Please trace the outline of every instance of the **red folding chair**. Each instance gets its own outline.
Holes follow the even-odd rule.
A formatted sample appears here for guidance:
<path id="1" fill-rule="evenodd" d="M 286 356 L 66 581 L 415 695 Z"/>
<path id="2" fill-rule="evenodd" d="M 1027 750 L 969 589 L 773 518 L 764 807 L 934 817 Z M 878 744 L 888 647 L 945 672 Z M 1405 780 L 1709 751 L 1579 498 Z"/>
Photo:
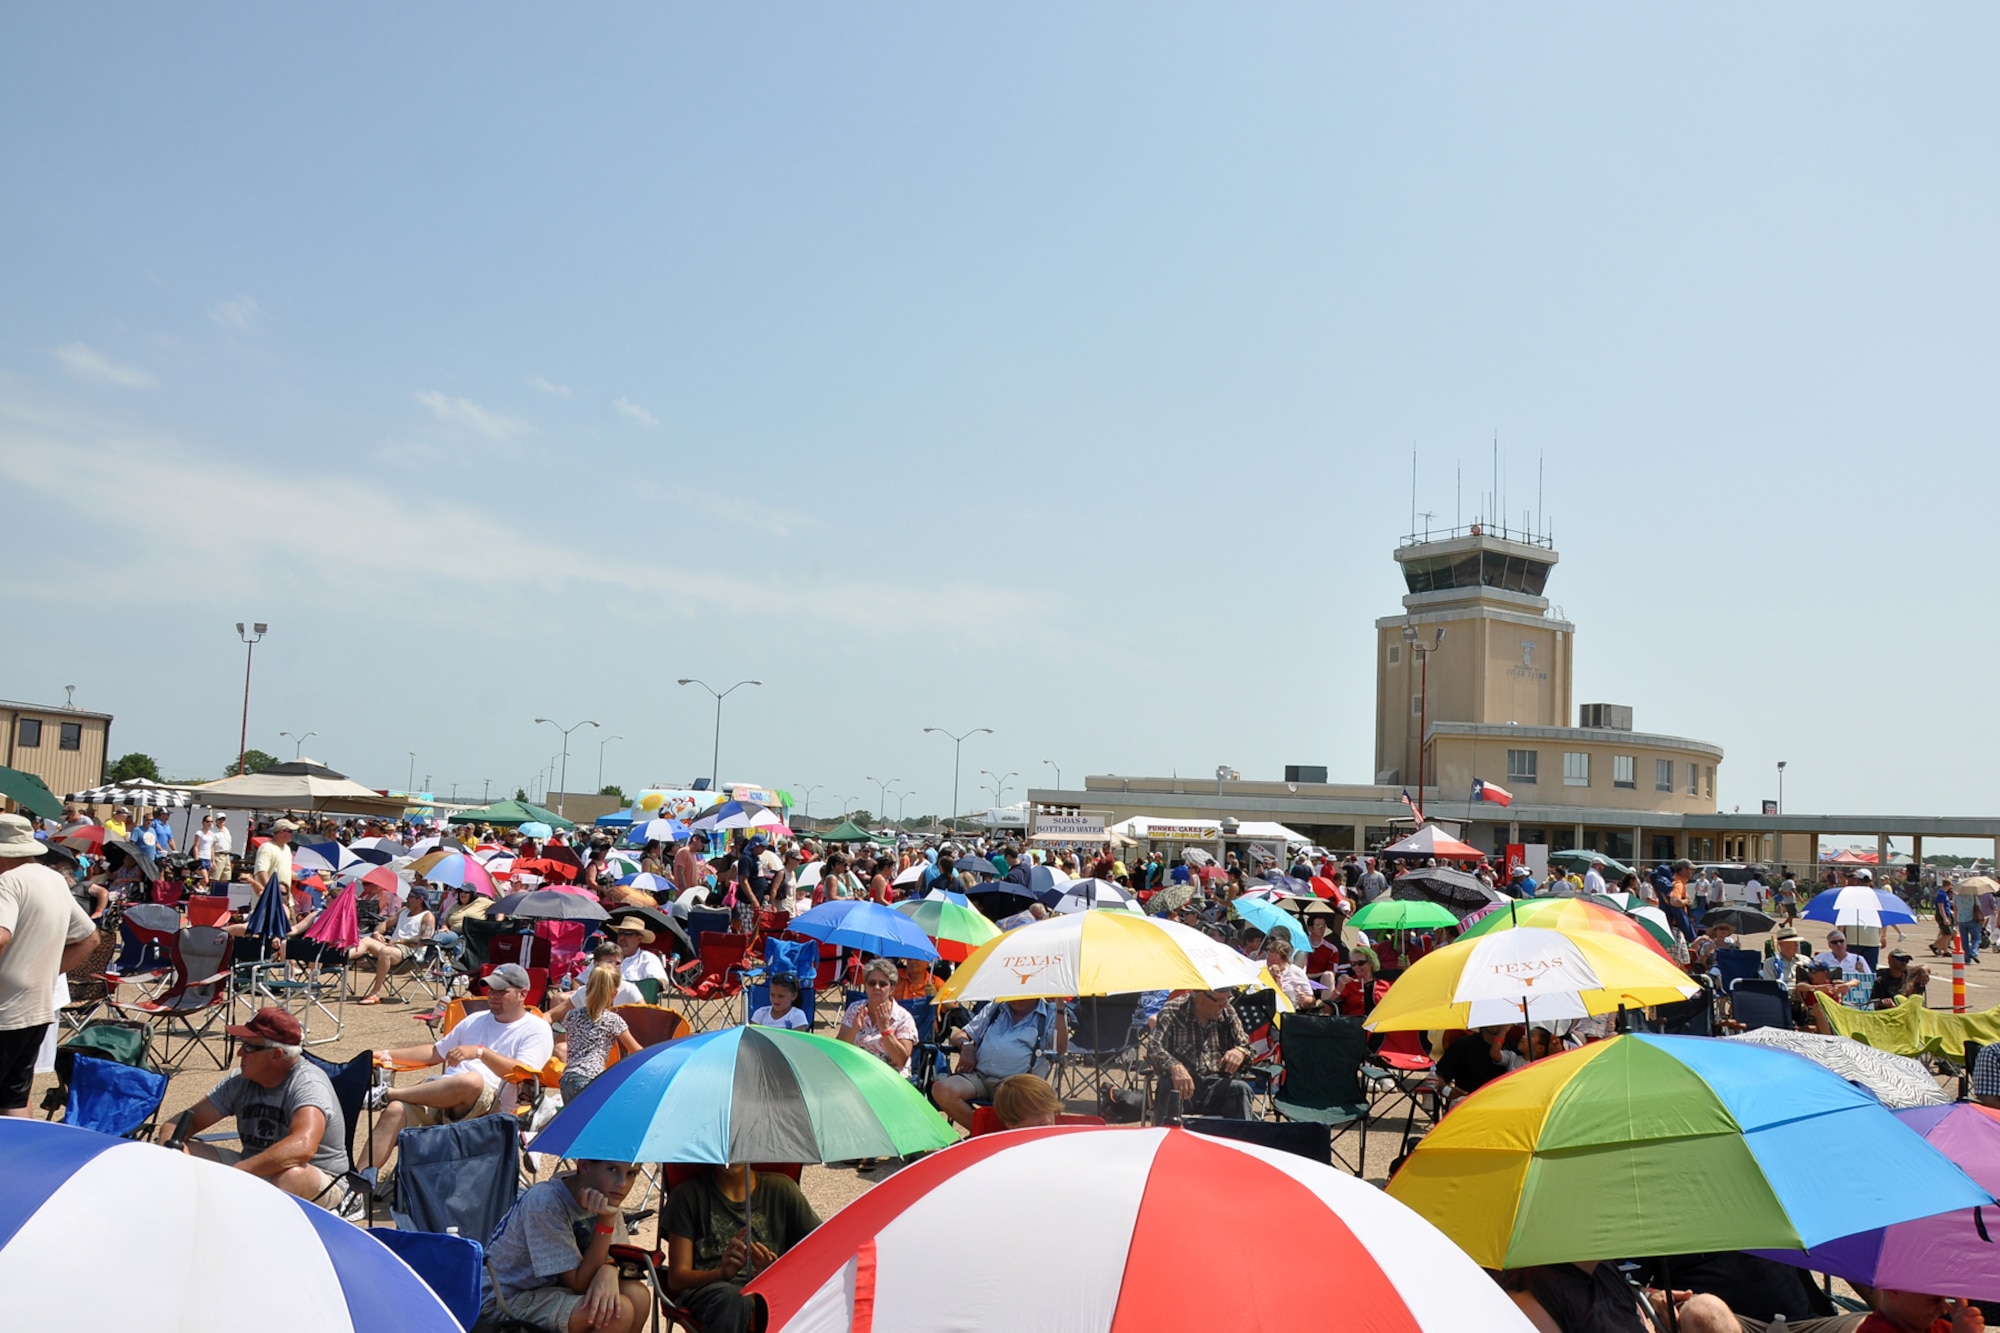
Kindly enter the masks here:
<path id="1" fill-rule="evenodd" d="M 184 905 L 188 920 L 192 925 L 209 926 L 221 926 L 226 924 L 231 914 L 227 895 L 215 895 L 197 894 L 187 898 Z"/>
<path id="2" fill-rule="evenodd" d="M 169 943 L 170 982 L 158 995 L 131 1001 L 111 1000 L 112 1008 L 145 1023 L 151 1035 L 155 1062 L 168 1072 L 176 1072 L 195 1046 L 208 1051 L 222 1069 L 229 1067 L 232 1044 L 225 1031 L 221 1032 L 222 1050 L 218 1056 L 212 1047 L 217 1020 L 225 1017 L 230 1006 L 231 961 L 234 939 L 223 929 L 212 926 L 186 926 Z M 182 1039 L 177 1055 L 172 1043 L 176 1035 Z"/>
<path id="3" fill-rule="evenodd" d="M 698 1031 L 731 1022 L 731 1009 L 738 1001 L 743 990 L 741 975 L 751 937 L 730 933 L 706 932 L 699 940 L 701 971 L 692 981 L 677 981 L 674 989 L 677 996 L 685 1002 Z M 720 1016 L 720 1023 L 705 1010 Z"/>
<path id="4" fill-rule="evenodd" d="M 530 980 L 526 1001 L 528 1007 L 541 1009 L 548 988 L 549 972 L 546 967 L 528 966 L 527 970 Z M 486 991 L 486 977 L 501 964 L 490 962 L 480 966 L 477 979 L 472 983 L 473 995 L 484 996 Z"/>

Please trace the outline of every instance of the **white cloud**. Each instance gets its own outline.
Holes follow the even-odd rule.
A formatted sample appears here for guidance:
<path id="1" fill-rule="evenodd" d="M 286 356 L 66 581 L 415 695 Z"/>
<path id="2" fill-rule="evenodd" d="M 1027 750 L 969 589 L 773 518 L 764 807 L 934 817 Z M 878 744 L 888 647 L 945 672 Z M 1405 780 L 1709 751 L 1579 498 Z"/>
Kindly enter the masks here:
<path id="1" fill-rule="evenodd" d="M 113 361 L 79 341 L 53 349 L 55 358 L 72 377 L 87 382 L 129 389 L 153 388 L 159 384 L 158 378 L 149 372 Z"/>
<path id="2" fill-rule="evenodd" d="M 551 382 L 539 374 L 528 376 L 525 382 L 531 387 L 548 394 L 566 399 L 571 397 L 572 391 L 568 386 Z"/>
<path id="3" fill-rule="evenodd" d="M 467 398 L 449 396 L 433 389 L 416 394 L 417 400 L 431 411 L 438 420 L 451 424 L 464 425 L 499 443 L 508 443 L 532 430 L 527 422 L 483 407 Z"/>
<path id="4" fill-rule="evenodd" d="M 240 295 L 213 306 L 209 313 L 211 319 L 219 325 L 240 333 L 253 333 L 261 328 L 264 316 L 259 303 L 249 295 Z"/>
<path id="5" fill-rule="evenodd" d="M 621 397 L 614 401 L 614 407 L 622 414 L 646 427 L 656 427 L 660 424 L 658 418 L 645 407 Z"/>

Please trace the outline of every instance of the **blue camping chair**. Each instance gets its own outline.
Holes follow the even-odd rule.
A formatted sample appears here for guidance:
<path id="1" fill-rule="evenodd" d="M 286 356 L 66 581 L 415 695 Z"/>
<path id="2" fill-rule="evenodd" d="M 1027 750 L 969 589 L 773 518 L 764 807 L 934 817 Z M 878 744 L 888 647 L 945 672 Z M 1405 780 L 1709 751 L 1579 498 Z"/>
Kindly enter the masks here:
<path id="1" fill-rule="evenodd" d="M 1730 992 L 1734 982 L 1741 980 L 1752 980 L 1761 978 L 1762 957 L 1757 951 L 1742 949 L 1718 949 L 1715 954 L 1715 966 L 1719 981 L 1717 989 L 1726 994 Z"/>
<path id="2" fill-rule="evenodd" d="M 767 936 L 764 941 L 764 966 L 761 978 L 748 988 L 749 1012 L 753 1013 L 769 1004 L 769 977 L 788 971 L 799 978 L 801 989 L 797 1004 L 808 1017 L 808 1031 L 816 1026 L 815 993 L 814 985 L 819 956 L 818 941 L 789 941 Z"/>
<path id="3" fill-rule="evenodd" d="M 64 1123 L 118 1137 L 139 1137 L 152 1126 L 168 1087 L 167 1075 L 152 1070 L 78 1054 L 73 1060 Z"/>
<path id="4" fill-rule="evenodd" d="M 455 1226 L 461 1236 L 487 1244 L 520 1193 L 520 1131 L 514 1116 L 497 1113 L 438 1126 L 405 1128 L 399 1134 L 394 1197 L 391 1210 L 397 1229 L 443 1233 Z"/>
<path id="5" fill-rule="evenodd" d="M 465 1330 L 471 1330 L 481 1314 L 484 1249 L 478 1242 L 456 1235 L 374 1228 L 367 1233 L 395 1253 L 430 1287 Z"/>

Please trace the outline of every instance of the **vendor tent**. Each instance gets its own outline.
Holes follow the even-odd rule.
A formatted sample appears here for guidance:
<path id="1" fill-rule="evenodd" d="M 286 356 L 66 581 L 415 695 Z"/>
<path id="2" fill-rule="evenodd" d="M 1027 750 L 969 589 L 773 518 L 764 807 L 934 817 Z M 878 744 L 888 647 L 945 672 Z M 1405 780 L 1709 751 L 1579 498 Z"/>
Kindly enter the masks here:
<path id="1" fill-rule="evenodd" d="M 221 809 L 267 810 L 396 817 L 405 812 L 404 798 L 385 796 L 321 765 L 304 760 L 280 764 L 263 771 L 194 786 L 190 792 L 194 804 Z"/>
<path id="2" fill-rule="evenodd" d="M 871 833 L 857 825 L 851 820 L 843 820 L 839 825 L 822 833 L 815 835 L 820 841 L 842 843 L 866 842 L 877 843 L 887 843 L 893 841 L 888 837 Z"/>
<path id="3" fill-rule="evenodd" d="M 1435 825 L 1427 825 L 1414 834 L 1384 849 L 1382 854 L 1392 856 L 1417 856 L 1459 860 L 1476 860 L 1485 855 L 1477 849 L 1453 838 Z"/>
<path id="4" fill-rule="evenodd" d="M 40 778 L 32 774 L 0 765 L 0 794 L 35 816 L 46 819 L 60 819 L 63 814 L 63 805 Z"/>
<path id="5" fill-rule="evenodd" d="M 533 802 L 511 799 L 506 799 L 487 806 L 465 810 L 451 816 L 448 822 L 454 825 L 487 824 L 504 827 L 517 827 L 525 823 L 540 822 L 557 829 L 570 829 L 575 827 L 575 823 Z"/>

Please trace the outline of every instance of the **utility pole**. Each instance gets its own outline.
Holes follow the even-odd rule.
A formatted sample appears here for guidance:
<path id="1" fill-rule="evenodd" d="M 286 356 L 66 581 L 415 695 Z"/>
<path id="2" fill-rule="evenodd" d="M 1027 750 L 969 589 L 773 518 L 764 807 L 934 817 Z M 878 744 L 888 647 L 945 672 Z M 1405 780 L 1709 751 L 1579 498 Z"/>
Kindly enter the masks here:
<path id="1" fill-rule="evenodd" d="M 240 638 L 246 645 L 246 668 L 237 776 L 245 776 L 245 759 L 247 755 L 247 726 L 252 664 L 255 646 L 266 634 L 269 625 L 263 622 L 254 622 L 252 626 L 254 633 L 246 633 L 244 622 L 237 622 L 235 626 Z"/>
<path id="2" fill-rule="evenodd" d="M 566 769 L 568 740 L 571 732 L 585 726 L 596 728 L 600 726 L 599 722 L 586 720 L 565 729 L 558 723 L 546 718 L 536 718 L 535 724 L 547 724 L 556 728 L 562 735 L 560 790 L 558 792 L 558 808 L 556 813 L 560 815 L 565 813 L 562 807 L 566 794 Z"/>
<path id="3" fill-rule="evenodd" d="M 958 814 L 958 804 L 960 761 L 960 750 L 964 739 L 977 734 L 993 734 L 993 729 L 985 727 L 976 728 L 960 735 L 955 735 L 941 728 L 924 727 L 925 734 L 934 733 L 943 734 L 954 742 L 954 767 L 952 813 L 952 825 L 955 830 Z"/>

